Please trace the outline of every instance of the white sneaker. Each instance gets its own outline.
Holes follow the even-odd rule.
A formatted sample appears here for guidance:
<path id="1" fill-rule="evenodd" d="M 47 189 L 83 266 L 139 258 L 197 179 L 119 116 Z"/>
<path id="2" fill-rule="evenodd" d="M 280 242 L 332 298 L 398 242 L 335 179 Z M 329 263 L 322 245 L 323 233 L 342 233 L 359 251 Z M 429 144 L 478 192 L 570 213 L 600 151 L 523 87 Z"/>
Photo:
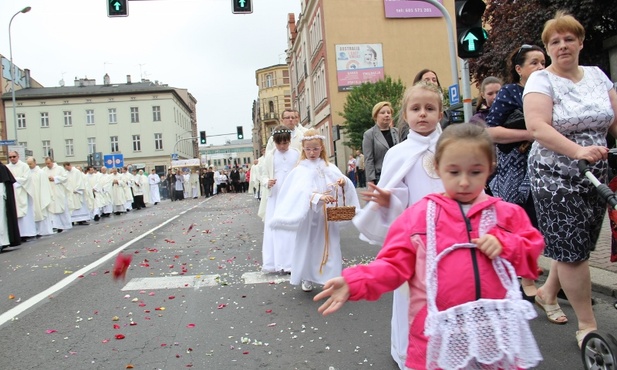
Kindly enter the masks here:
<path id="1" fill-rule="evenodd" d="M 303 291 L 306 292 L 311 292 L 313 289 L 313 285 L 311 281 L 306 280 L 302 280 L 302 282 L 301 286 Z"/>

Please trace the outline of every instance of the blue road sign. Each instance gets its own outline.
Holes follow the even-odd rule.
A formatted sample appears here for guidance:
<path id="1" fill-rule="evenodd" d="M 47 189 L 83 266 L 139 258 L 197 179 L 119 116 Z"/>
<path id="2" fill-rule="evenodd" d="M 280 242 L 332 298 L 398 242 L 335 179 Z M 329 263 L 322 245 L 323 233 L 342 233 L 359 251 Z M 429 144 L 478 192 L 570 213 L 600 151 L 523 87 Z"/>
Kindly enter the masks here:
<path id="1" fill-rule="evenodd" d="M 14 145 L 16 144 L 16 140 L 0 140 L 0 145 Z"/>
<path id="2" fill-rule="evenodd" d="M 173 161 L 177 161 L 179 159 L 178 154 L 179 153 L 172 153 L 171 156 L 171 160 Z"/>
<path id="3" fill-rule="evenodd" d="M 111 154 L 109 155 L 104 155 L 103 158 L 104 166 L 108 168 L 120 168 L 124 166 L 124 163 L 123 154 Z"/>
<path id="4" fill-rule="evenodd" d="M 459 89 L 458 84 L 454 84 L 454 85 L 449 86 L 449 99 L 450 105 L 453 105 L 459 103 L 460 101 Z"/>

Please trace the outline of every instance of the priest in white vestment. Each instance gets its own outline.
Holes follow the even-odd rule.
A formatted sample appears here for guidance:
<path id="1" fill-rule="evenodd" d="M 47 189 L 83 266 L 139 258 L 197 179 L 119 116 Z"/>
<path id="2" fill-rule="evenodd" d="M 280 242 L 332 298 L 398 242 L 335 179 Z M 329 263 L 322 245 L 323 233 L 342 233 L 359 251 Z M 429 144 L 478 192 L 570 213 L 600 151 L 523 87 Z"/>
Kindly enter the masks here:
<path id="1" fill-rule="evenodd" d="M 85 197 L 86 189 L 85 181 L 83 173 L 78 169 L 72 166 L 69 162 L 64 162 L 64 167 L 67 172 L 67 176 L 66 187 L 68 191 L 67 197 L 70 211 L 71 211 L 71 221 L 80 224 L 85 225 L 91 220 L 90 213 Z"/>
<path id="2" fill-rule="evenodd" d="M 126 195 L 126 190 L 127 184 L 123 177 L 115 167 L 111 169 L 112 196 L 112 200 L 113 210 L 114 214 L 118 215 L 127 211 L 126 204 L 127 200 Z M 132 202 L 132 196 L 131 199 Z"/>
<path id="3" fill-rule="evenodd" d="M 36 161 L 33 157 L 28 157 L 26 162 L 31 172 L 31 179 L 34 190 L 34 217 L 37 236 L 44 236 L 53 234 L 53 228 L 50 215 L 48 208 L 52 201 L 52 190 L 50 182 L 43 172 L 41 168 L 37 166 Z"/>
<path id="4" fill-rule="evenodd" d="M 72 224 L 70 214 L 67 195 L 68 193 L 65 184 L 68 178 L 68 175 L 66 171 L 62 166 L 58 166 L 49 156 L 45 160 L 46 166 L 42 169 L 45 177 L 47 177 L 51 185 L 53 197 L 48 209 L 50 213 L 53 228 L 60 232 L 72 228 Z"/>
<path id="5" fill-rule="evenodd" d="M 148 181 L 150 188 L 150 199 L 151 203 L 155 205 L 159 203 L 161 201 L 160 196 L 159 185 L 161 181 L 160 176 L 156 173 L 155 169 L 152 169 L 150 175 L 148 175 Z"/>
<path id="6" fill-rule="evenodd" d="M 34 191 L 30 169 L 26 163 L 20 160 L 19 154 L 15 151 L 9 151 L 9 163 L 7 166 L 17 181 L 13 185 L 17 211 L 19 229 L 22 240 L 37 236 L 34 215 Z"/>
<path id="7" fill-rule="evenodd" d="M 101 167 L 100 171 L 100 175 L 97 181 L 97 196 L 102 205 L 101 212 L 101 217 L 109 217 L 113 211 L 112 190 L 112 178 L 108 171 L 107 167 Z"/>
<path id="8" fill-rule="evenodd" d="M 132 185 L 133 187 L 134 176 L 129 172 L 127 167 L 123 167 L 121 170 L 121 177 L 125 184 L 124 185 L 123 189 L 125 193 L 125 207 L 127 212 L 132 210 L 132 204 L 134 200 L 133 198 Z"/>

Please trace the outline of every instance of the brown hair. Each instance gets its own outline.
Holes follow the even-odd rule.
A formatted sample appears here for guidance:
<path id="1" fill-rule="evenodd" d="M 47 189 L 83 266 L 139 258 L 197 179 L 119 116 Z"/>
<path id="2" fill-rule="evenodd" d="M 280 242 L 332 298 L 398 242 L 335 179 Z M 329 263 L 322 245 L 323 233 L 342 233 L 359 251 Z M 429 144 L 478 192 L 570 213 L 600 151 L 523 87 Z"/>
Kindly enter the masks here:
<path id="1" fill-rule="evenodd" d="M 436 147 L 434 161 L 435 159 L 435 166 L 437 167 L 444 152 L 449 145 L 458 143 L 464 140 L 477 143 L 479 148 L 487 157 L 491 166 L 490 171 L 493 172 L 495 168 L 495 146 L 490 136 L 485 128 L 469 123 L 462 123 L 460 124 L 454 124 L 447 127 L 440 136 L 437 142 Z"/>
<path id="2" fill-rule="evenodd" d="M 477 100 L 476 107 L 476 114 L 483 104 L 486 104 L 486 101 L 483 96 L 486 90 L 486 87 L 491 84 L 498 84 L 503 87 L 503 83 L 501 79 L 497 77 L 493 76 L 489 76 L 485 78 L 482 80 L 479 90 L 480 91 L 480 95 Z"/>
<path id="3" fill-rule="evenodd" d="M 414 85 L 421 81 L 422 81 L 424 74 L 430 72 L 434 74 L 435 74 L 437 82 L 438 87 L 441 89 L 441 87 L 437 73 L 435 71 L 428 69 L 425 68 L 418 72 L 414 78 L 413 83 Z"/>
<path id="4" fill-rule="evenodd" d="M 391 115 L 394 116 L 394 110 L 391 103 L 387 101 L 382 101 L 374 105 L 372 112 L 372 116 L 373 120 L 376 120 L 378 114 L 381 109 L 386 106 L 390 108 L 391 112 Z"/>
<path id="5" fill-rule="evenodd" d="M 320 158 L 324 160 L 326 163 L 330 163 L 327 158 L 325 143 L 323 139 L 315 136 L 319 136 L 318 132 L 314 129 L 309 129 L 304 133 L 304 137 L 302 140 L 302 146 L 304 150 L 306 142 L 314 141 L 318 141 L 323 149 L 320 152 Z M 306 154 L 303 149 L 301 154 L 300 159 L 301 160 L 307 159 Z"/>
<path id="6" fill-rule="evenodd" d="M 272 136 L 274 143 L 279 144 L 292 141 L 291 140 L 291 132 L 292 132 L 287 126 L 283 125 L 277 125 L 272 132 Z"/>
<path id="7" fill-rule="evenodd" d="M 545 23 L 541 38 L 546 48 L 547 47 L 551 36 L 556 33 L 572 32 L 582 43 L 585 38 L 585 29 L 574 17 L 562 10 L 556 12 L 554 18 L 549 20 Z"/>

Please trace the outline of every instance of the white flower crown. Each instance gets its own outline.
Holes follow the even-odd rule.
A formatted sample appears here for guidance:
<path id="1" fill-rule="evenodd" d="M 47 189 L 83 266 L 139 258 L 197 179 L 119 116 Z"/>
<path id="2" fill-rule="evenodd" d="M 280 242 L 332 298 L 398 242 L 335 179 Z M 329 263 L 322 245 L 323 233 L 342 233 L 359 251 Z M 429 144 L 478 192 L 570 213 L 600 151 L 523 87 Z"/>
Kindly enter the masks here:
<path id="1" fill-rule="evenodd" d="M 304 141 L 320 139 L 325 141 L 326 137 L 321 135 L 314 135 L 312 136 L 304 136 L 302 139 L 302 141 Z"/>
<path id="2" fill-rule="evenodd" d="M 293 131 L 289 129 L 282 129 L 280 130 L 273 130 L 272 132 L 272 136 L 274 136 L 276 134 L 293 133 Z"/>

